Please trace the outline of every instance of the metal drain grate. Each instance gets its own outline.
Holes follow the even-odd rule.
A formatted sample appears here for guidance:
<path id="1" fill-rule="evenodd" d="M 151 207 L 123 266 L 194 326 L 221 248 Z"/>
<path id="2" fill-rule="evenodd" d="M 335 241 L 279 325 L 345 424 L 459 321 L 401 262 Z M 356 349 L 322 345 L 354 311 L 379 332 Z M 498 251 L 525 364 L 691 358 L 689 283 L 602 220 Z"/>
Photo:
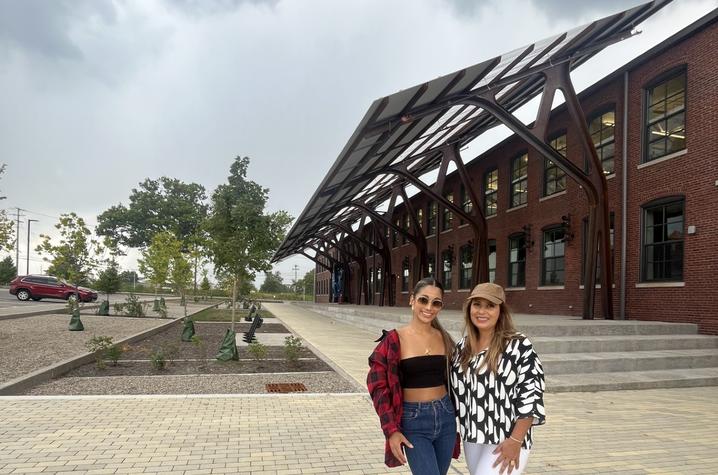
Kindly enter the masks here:
<path id="1" fill-rule="evenodd" d="M 303 392 L 307 391 L 305 385 L 301 383 L 270 383 L 266 384 L 266 388 L 267 392 L 272 393 L 280 393 L 299 392 Z"/>

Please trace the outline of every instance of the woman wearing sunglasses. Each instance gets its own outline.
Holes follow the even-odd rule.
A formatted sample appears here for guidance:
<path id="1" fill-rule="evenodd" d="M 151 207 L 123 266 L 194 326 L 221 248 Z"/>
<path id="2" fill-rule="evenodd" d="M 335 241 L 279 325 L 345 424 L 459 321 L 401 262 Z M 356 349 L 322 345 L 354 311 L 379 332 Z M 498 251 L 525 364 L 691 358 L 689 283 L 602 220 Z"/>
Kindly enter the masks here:
<path id="1" fill-rule="evenodd" d="M 465 457 L 470 473 L 484 475 L 501 474 L 518 475 L 524 471 L 532 443 L 532 426 L 545 423 L 543 396 L 545 387 L 544 374 L 540 360 L 528 338 L 516 331 L 506 304 L 504 288 L 492 283 L 482 283 L 475 287 L 465 302 L 464 315 L 467 335 L 458 342 L 451 366 L 450 376 L 452 391 L 459 419 L 460 435 L 464 442 Z"/>
<path id="2" fill-rule="evenodd" d="M 409 302 L 412 310 L 412 318 L 408 325 L 388 332 L 384 331 L 379 343 L 369 358 L 370 371 L 366 381 L 386 439 L 385 450 L 385 464 L 392 468 L 408 463 L 413 474 L 443 475 L 447 473 L 452 457 L 458 458 L 460 448 L 455 419 L 455 411 L 448 393 L 448 367 L 454 346 L 453 340 L 438 322 L 437 317 L 443 305 L 443 287 L 435 278 L 426 278 L 419 281 L 414 288 Z"/>

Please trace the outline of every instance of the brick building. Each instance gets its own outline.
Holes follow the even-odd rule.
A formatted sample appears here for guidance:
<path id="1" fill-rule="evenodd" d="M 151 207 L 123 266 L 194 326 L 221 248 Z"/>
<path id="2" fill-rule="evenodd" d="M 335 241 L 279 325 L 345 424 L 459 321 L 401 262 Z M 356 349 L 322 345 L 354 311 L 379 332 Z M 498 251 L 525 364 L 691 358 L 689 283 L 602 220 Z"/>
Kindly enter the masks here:
<path id="1" fill-rule="evenodd" d="M 702 333 L 718 334 L 718 251 L 718 106 L 718 54 L 718 11 L 714 11 L 604 78 L 578 95 L 608 183 L 614 288 L 613 305 L 618 316 L 630 319 L 697 322 Z M 466 168 L 481 199 L 488 226 L 490 279 L 506 287 L 513 310 L 524 313 L 580 315 L 588 203 L 581 187 L 550 161 L 543 158 L 514 135 L 467 163 Z M 447 308 L 459 308 L 470 291 L 472 256 L 475 244 L 470 226 L 420 192 L 409 198 L 427 239 L 431 272 L 445 284 Z M 418 255 L 414 245 L 394 231 L 388 231 L 392 274 L 382 283 L 382 257 L 371 250 L 367 257 L 369 295 L 357 295 L 358 263 L 350 263 L 342 301 L 379 304 L 382 287 L 388 295 L 384 304 L 406 305 L 415 277 L 412 264 Z M 552 111 L 548 136 L 552 146 L 579 167 L 590 166 L 580 146 L 580 138 L 564 106 Z M 456 172 L 447 176 L 443 194 L 469 211 L 471 204 Z M 316 271 L 316 301 L 329 302 L 332 289 L 332 273 L 318 265 Z M 410 220 L 405 206 L 397 205 L 391 221 L 408 230 Z"/>

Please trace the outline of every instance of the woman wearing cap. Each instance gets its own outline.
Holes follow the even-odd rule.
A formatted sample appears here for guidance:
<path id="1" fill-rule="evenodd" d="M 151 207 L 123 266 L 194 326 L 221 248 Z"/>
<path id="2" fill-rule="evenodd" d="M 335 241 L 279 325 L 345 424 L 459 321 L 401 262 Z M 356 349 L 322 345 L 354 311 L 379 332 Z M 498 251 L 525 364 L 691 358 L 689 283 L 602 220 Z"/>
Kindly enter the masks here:
<path id="1" fill-rule="evenodd" d="M 485 283 L 475 286 L 464 305 L 464 315 L 466 334 L 457 344 L 452 360 L 450 375 L 450 382 L 459 420 L 459 431 L 464 444 L 465 457 L 471 474 L 521 474 L 525 468 L 532 444 L 532 426 L 545 423 L 543 396 L 545 386 L 542 365 L 528 338 L 516 331 L 506 304 L 503 287 L 492 283 Z"/>
<path id="2" fill-rule="evenodd" d="M 442 475 L 447 473 L 452 457 L 458 458 L 460 447 L 456 426 L 455 411 L 448 393 L 448 365 L 454 346 L 453 340 L 438 322 L 437 316 L 443 305 L 443 286 L 434 278 L 424 278 L 417 283 L 409 299 L 413 317 L 407 326 L 383 333 L 379 343 L 369 358 L 370 370 L 366 381 L 386 439 L 385 450 L 385 464 L 392 468 L 408 463 L 413 474 Z"/>

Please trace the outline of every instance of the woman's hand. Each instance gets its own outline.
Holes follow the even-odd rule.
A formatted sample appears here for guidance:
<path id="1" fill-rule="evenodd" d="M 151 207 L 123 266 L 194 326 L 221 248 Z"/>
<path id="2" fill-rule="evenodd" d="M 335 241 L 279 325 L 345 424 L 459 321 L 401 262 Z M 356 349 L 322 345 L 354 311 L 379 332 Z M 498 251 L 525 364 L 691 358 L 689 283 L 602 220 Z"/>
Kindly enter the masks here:
<path id="1" fill-rule="evenodd" d="M 393 454 L 402 464 L 406 464 L 407 462 L 405 455 L 402 449 L 402 444 L 410 448 L 413 448 L 413 446 L 406 438 L 401 432 L 397 431 L 392 434 L 389 438 L 389 442 L 390 448 Z"/>
<path id="2" fill-rule="evenodd" d="M 507 474 L 510 475 L 514 469 L 518 469 L 521 444 L 507 437 L 505 440 L 501 442 L 493 452 L 495 454 L 499 454 L 493 466 L 494 468 L 501 465 L 500 474 L 503 474 L 505 470 L 507 470 Z"/>

